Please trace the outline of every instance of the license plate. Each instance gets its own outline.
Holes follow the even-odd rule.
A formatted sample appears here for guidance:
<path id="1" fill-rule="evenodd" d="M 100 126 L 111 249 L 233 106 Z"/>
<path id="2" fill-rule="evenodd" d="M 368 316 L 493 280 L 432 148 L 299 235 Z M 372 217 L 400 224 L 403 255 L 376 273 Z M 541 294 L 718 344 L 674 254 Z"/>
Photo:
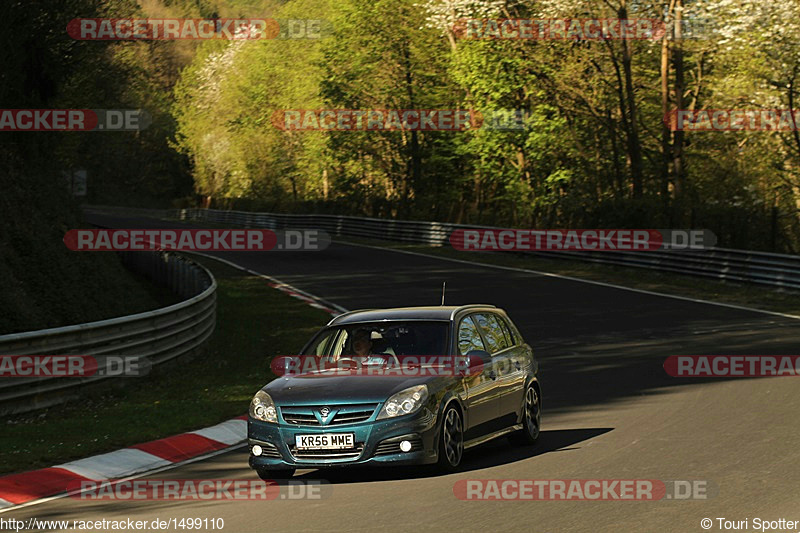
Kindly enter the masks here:
<path id="1" fill-rule="evenodd" d="M 354 433 L 344 433 L 340 434 L 327 434 L 305 435 L 296 435 L 295 440 L 297 449 L 314 449 L 319 450 L 340 449 L 355 448 L 355 442 Z"/>

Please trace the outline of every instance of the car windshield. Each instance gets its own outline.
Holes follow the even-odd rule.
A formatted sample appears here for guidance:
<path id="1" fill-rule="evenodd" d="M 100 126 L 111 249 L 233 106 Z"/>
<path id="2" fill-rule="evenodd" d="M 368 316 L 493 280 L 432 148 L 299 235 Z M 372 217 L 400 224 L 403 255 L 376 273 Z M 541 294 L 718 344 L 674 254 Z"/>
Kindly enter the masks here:
<path id="1" fill-rule="evenodd" d="M 309 346 L 303 355 L 314 355 L 336 361 L 342 358 L 358 357 L 363 364 L 383 364 L 389 361 L 402 361 L 407 358 L 418 356 L 441 356 L 449 354 L 447 350 L 449 322 L 442 322 L 407 321 L 409 322 L 391 322 L 361 323 L 330 328 L 320 333 Z"/>

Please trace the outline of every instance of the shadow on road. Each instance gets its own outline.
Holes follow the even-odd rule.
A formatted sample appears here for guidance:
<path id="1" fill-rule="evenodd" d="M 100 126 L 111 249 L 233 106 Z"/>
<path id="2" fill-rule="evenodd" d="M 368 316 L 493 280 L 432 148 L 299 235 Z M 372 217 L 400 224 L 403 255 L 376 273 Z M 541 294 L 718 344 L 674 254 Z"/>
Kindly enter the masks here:
<path id="1" fill-rule="evenodd" d="M 672 298 L 519 270 L 498 270 L 489 266 L 469 263 L 481 258 L 467 251 L 458 263 L 430 256 L 402 254 L 391 250 L 368 249 L 337 241 L 310 260 L 306 252 L 255 254 L 248 252 L 220 252 L 213 254 L 259 272 L 263 272 L 350 309 L 434 305 L 440 301 L 442 282 L 446 281 L 448 305 L 484 302 L 506 309 L 539 358 L 545 410 L 548 415 L 608 405 L 623 400 L 640 400 L 644 396 L 660 395 L 685 386 L 701 386 L 734 378 L 673 378 L 664 371 L 663 362 L 671 355 L 772 355 L 796 353 L 799 320 L 678 298 Z M 205 227 L 144 218 L 95 214 L 86 220 L 105 227 L 128 228 L 201 228 Z"/>
<path id="2" fill-rule="evenodd" d="M 459 473 L 469 472 L 517 462 L 552 452 L 569 450 L 573 446 L 609 432 L 615 428 L 586 428 L 576 429 L 542 431 L 539 441 L 532 447 L 513 446 L 505 439 L 500 439 L 469 450 L 465 454 Z M 324 479 L 333 484 L 341 484 L 413 479 L 444 476 L 433 466 L 415 467 L 397 466 L 399 467 L 334 469 L 316 470 L 304 474 L 296 475 L 294 479 L 307 480 Z"/>

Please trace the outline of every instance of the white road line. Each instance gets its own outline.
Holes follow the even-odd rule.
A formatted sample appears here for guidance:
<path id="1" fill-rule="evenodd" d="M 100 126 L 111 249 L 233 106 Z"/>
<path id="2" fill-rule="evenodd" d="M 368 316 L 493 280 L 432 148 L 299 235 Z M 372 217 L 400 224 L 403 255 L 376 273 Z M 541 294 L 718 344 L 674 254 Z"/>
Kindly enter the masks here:
<path id="1" fill-rule="evenodd" d="M 245 420 L 233 419 L 217 425 L 188 433 L 196 434 L 229 445 L 227 448 L 176 463 L 172 463 L 137 449 L 128 448 L 56 466 L 92 480 L 102 481 L 106 480 L 121 481 L 136 479 L 213 457 L 246 446 L 242 441 L 247 437 Z M 279 290 L 296 292 L 300 298 L 309 304 L 329 312 L 335 316 L 348 310 L 270 276 L 251 270 L 225 259 L 198 252 L 190 252 L 197 255 L 216 260 L 235 268 L 266 280 L 277 285 Z M 40 499 L 18 505 L 0 499 L 0 513 L 40 504 L 77 494 L 82 491 L 74 491 Z"/>
<path id="2" fill-rule="evenodd" d="M 117 475 L 129 475 L 124 480 L 132 480 L 207 459 L 245 446 L 247 444 L 243 443 L 177 463 L 171 463 L 141 451 L 129 448 L 57 466 L 91 479 L 101 480 L 113 478 Z M 798 316 L 737 305 L 692 298 L 621 286 L 608 283 L 515 267 L 511 267 L 443 257 L 416 252 L 361 244 L 336 240 L 342 244 L 417 256 L 444 261 L 501 270 L 526 273 L 589 284 L 648 295 L 740 310 L 793 319 L 800 319 Z M 193 433 L 222 442 L 227 443 L 223 438 L 241 440 L 240 422 L 246 426 L 246 421 L 232 420 Z M 281 285 L 318 302 L 322 301 L 338 311 L 346 312 L 346 309 L 269 276 L 241 266 L 228 260 L 198 252 L 191 252 L 198 255 L 219 261 L 232 267 Z M 80 492 L 76 491 L 70 493 L 57 495 L 18 505 L 14 505 L 0 498 L 0 513 L 40 504 L 59 499 Z M 150 458 L 135 458 L 136 453 L 121 457 L 119 452 L 137 452 Z M 137 470 L 120 473 L 121 469 L 136 468 L 149 468 L 145 471 Z M 120 459 L 127 461 L 127 465 L 119 463 Z M 151 466 L 144 466 L 148 461 Z"/>
<path id="3" fill-rule="evenodd" d="M 417 252 L 361 244 L 337 240 L 336 242 L 347 245 L 394 252 L 463 264 L 516 272 L 526 273 L 584 283 L 633 292 L 648 295 L 728 308 L 799 320 L 800 316 L 738 305 L 693 298 L 622 286 L 604 282 L 579 278 L 529 269 L 484 263 L 426 254 Z"/>
<path id="4" fill-rule="evenodd" d="M 791 319 L 800 320 L 800 316 L 796 315 L 754 308 L 746 306 L 712 301 L 633 288 L 614 284 L 528 269 L 483 263 L 444 257 L 415 252 L 384 247 L 361 244 L 332 238 L 332 242 L 378 250 L 382 250 L 469 265 L 531 274 L 589 284 L 654 296 L 745 311 Z M 199 255 L 219 260 L 233 267 L 278 283 L 282 283 L 268 276 L 240 266 L 230 261 L 198 252 L 190 252 Z M 342 313 L 348 310 L 334 304 L 330 305 Z M 299 292 L 304 292 L 292 287 Z"/>
<path id="5" fill-rule="evenodd" d="M 62 468 L 80 476 L 97 481 L 113 480 L 120 481 L 135 479 L 203 460 L 246 446 L 242 441 L 247 438 L 247 420 L 232 419 L 206 428 L 188 432 L 228 445 L 228 448 L 176 463 L 172 463 L 136 448 L 127 448 L 55 466 L 55 468 Z M 254 271 L 222 258 L 198 252 L 190 252 L 195 254 L 222 262 L 229 266 L 266 280 L 277 285 L 278 290 L 295 292 L 300 299 L 313 306 L 329 312 L 335 316 L 339 313 L 346 313 L 347 309 L 267 275 Z M 0 499 L 0 513 L 60 499 L 81 492 L 74 491 L 69 493 L 52 496 L 17 505 Z"/>
<path id="6" fill-rule="evenodd" d="M 323 299 L 322 298 L 295 287 L 268 275 L 252 270 L 237 264 L 229 260 L 203 253 L 191 251 L 187 253 L 193 254 L 219 261 L 229 266 L 267 280 L 280 286 L 278 290 L 288 289 L 313 300 L 315 303 L 319 303 L 324 306 L 329 306 L 334 310 L 343 313 L 349 311 L 343 307 Z"/>

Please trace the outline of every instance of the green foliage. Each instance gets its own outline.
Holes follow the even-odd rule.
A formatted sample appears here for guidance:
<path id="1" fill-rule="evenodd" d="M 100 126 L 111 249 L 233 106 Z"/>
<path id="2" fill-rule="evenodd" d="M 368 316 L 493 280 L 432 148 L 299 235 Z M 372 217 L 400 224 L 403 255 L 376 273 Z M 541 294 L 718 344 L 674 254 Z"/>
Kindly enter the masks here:
<path id="1" fill-rule="evenodd" d="M 493 0 L 104 0 L 99 6 L 85 0 L 69 0 L 54 11 L 60 14 L 264 17 L 323 20 L 323 38 L 252 41 L 86 43 L 72 41 L 51 30 L 47 18 L 32 17 L 29 33 L 44 36 L 31 50 L 8 54 L 8 83 L 0 88 L 6 101 L 55 102 L 77 107 L 144 107 L 153 113 L 155 124 L 139 135 L 92 135 L 63 137 L 51 147 L 60 166 L 90 169 L 92 201 L 150 205 L 193 202 L 192 192 L 208 206 L 327 212 L 539 227 L 592 226 L 616 224 L 683 226 L 702 224 L 726 237 L 721 244 L 800 251 L 800 137 L 791 132 L 671 132 L 664 128 L 664 109 L 746 109 L 799 107 L 800 7 L 794 2 L 727 0 L 516 0 L 510 3 Z M 489 118 L 500 110 L 520 110 L 522 129 L 484 127 L 461 132 L 367 131 L 282 131 L 271 122 L 276 111 L 293 109 L 469 109 Z M 666 40 L 470 40 L 457 37 L 453 24 L 461 18 L 614 18 L 626 15 L 661 20 L 668 31 Z M 686 29 L 697 29 L 690 39 L 671 39 L 679 5 Z"/>
<path id="2" fill-rule="evenodd" d="M 115 42 L 75 41 L 64 30 L 65 22 L 78 17 L 141 18 L 239 16 L 247 6 L 216 0 L 103 0 L 99 2 L 86 0 L 40 1 L 5 3 L 0 9 L 0 15 L 21 32 L 6 32 L 0 39 L 4 82 L 0 88 L 0 96 L 6 108 L 45 107 L 104 109 L 145 109 L 154 120 L 147 129 L 138 133 L 103 133 L 24 136 L 4 135 L 3 142 L 11 141 L 21 152 L 38 145 L 46 146 L 52 152 L 52 167 L 59 169 L 87 169 L 89 177 L 89 202 L 126 205 L 146 205 L 168 207 L 174 198 L 192 193 L 192 179 L 187 158 L 172 148 L 176 130 L 176 121 L 172 114 L 173 88 L 182 70 L 195 56 L 197 41 Z M 260 12 L 269 3 L 259 2 L 256 12 Z"/>
<path id="3" fill-rule="evenodd" d="M 661 41 L 570 41 L 465 40 L 456 38 L 451 25 L 461 17 L 620 17 L 623 2 L 548 0 L 505 4 L 488 0 L 343 0 L 327 3 L 293 0 L 274 8 L 277 18 L 324 18 L 334 30 L 321 40 L 207 43 L 200 47 L 176 87 L 173 113 L 178 124 L 177 147 L 192 160 L 195 188 L 213 206 L 330 212 L 543 227 L 618 225 L 639 226 L 703 224 L 725 236 L 723 243 L 796 250 L 798 183 L 794 171 L 800 151 L 793 149 L 791 139 L 772 134 L 688 134 L 682 151 L 683 176 L 674 175 L 675 140 L 671 134 L 665 151 L 663 127 Z M 759 93 L 760 102 L 788 103 L 780 88 L 791 71 L 791 40 L 776 38 L 777 48 L 758 36 L 731 48 L 720 31 L 701 39 L 668 42 L 669 64 L 666 80 L 670 110 L 676 105 L 674 56 L 682 53 L 684 104 L 693 107 L 734 107 L 755 102 L 735 96 Z M 461 132 L 362 131 L 284 132 L 270 123 L 276 109 L 329 109 L 470 109 L 488 118 L 500 110 L 520 110 L 522 129 L 482 128 Z M 743 23 L 726 0 L 685 1 L 686 16 L 705 17 L 717 9 L 716 25 L 731 28 Z M 626 6 L 635 16 L 662 19 L 668 28 L 674 22 L 665 2 L 637 2 Z M 750 219 L 761 225 L 756 231 L 735 221 Z M 783 82 L 769 84 L 775 72 Z M 637 171 L 632 161 L 642 159 Z"/>

